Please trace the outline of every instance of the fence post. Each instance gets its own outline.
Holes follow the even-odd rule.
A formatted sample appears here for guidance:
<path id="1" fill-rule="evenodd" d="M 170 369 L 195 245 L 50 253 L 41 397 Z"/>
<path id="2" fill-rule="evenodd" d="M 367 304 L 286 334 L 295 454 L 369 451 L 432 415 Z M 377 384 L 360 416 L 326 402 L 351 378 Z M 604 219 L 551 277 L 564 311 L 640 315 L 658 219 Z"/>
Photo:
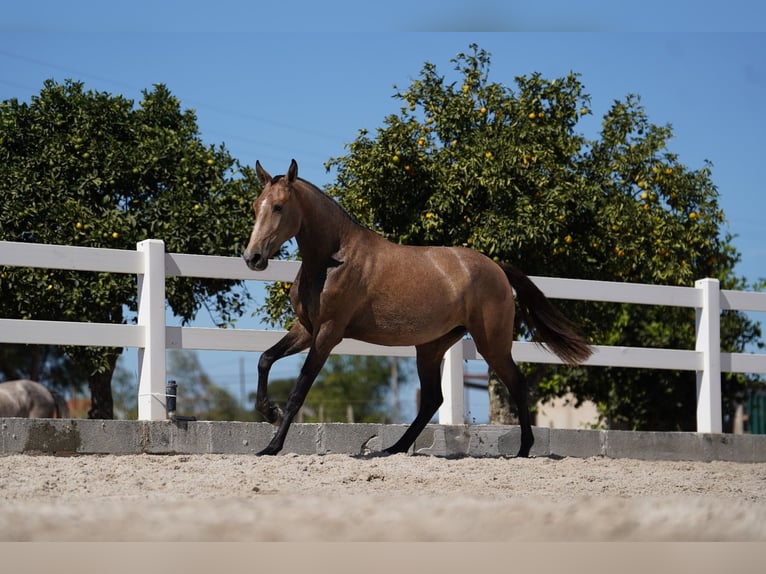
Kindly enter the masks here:
<path id="1" fill-rule="evenodd" d="M 138 403 L 138 420 L 162 420 L 166 419 L 165 382 L 166 374 L 165 353 L 166 347 L 165 334 L 166 330 L 165 319 L 165 255 L 164 242 L 160 240 L 147 240 L 137 243 L 137 250 L 143 253 L 144 261 L 144 272 L 138 276 L 138 324 L 144 328 L 144 346 L 138 350 L 139 376 Z"/>
<path id="2" fill-rule="evenodd" d="M 463 375 L 464 371 L 463 358 L 463 338 L 449 349 L 445 354 L 442 373 L 442 390 L 444 401 L 439 411 L 439 423 L 446 425 L 464 424 L 464 396 Z"/>
<path id="3" fill-rule="evenodd" d="M 702 307 L 696 309 L 696 351 L 702 352 L 702 370 L 697 372 L 697 432 L 712 433 L 722 433 L 721 363 L 720 353 L 720 287 L 718 279 L 705 278 L 695 282 L 695 287 L 702 291 Z"/>

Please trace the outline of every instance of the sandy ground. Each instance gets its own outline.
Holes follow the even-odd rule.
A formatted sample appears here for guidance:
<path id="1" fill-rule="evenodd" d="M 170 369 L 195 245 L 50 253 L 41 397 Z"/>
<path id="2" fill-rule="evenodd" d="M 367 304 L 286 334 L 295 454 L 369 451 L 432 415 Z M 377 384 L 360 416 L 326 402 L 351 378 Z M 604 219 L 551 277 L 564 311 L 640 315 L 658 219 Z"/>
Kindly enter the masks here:
<path id="1" fill-rule="evenodd" d="M 629 541 L 766 540 L 766 464 L 711 463 L 592 459 L 443 458 L 399 455 L 380 458 L 357 458 L 344 455 L 289 455 L 261 458 L 243 455 L 112 456 L 0 455 L 0 541 L 469 541 Z"/>

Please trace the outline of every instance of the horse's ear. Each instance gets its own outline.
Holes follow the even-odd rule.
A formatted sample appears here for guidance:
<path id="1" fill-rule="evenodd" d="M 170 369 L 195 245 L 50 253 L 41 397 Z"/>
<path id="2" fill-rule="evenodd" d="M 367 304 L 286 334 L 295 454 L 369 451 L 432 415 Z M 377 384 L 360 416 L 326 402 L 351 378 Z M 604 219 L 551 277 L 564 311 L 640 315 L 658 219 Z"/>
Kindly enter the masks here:
<path id="1" fill-rule="evenodd" d="M 263 168 L 257 159 L 255 168 L 258 179 L 262 186 L 266 186 L 272 179 L 270 175 Z"/>
<path id="2" fill-rule="evenodd" d="M 287 173 L 288 182 L 292 183 L 297 178 L 298 170 L 298 166 L 296 161 L 292 158 L 290 166 Z"/>

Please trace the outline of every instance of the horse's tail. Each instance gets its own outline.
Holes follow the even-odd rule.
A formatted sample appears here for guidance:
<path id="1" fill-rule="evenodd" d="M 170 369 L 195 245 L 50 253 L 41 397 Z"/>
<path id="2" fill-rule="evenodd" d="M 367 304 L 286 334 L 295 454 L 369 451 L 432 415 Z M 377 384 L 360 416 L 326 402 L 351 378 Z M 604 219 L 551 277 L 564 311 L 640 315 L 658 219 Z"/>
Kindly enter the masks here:
<path id="1" fill-rule="evenodd" d="M 507 264 L 500 264 L 516 294 L 523 320 L 543 342 L 549 345 L 555 354 L 568 364 L 573 365 L 579 364 L 586 360 L 593 352 L 592 348 L 576 326 L 559 311 L 555 308 L 539 288 L 521 271 Z"/>
<path id="2" fill-rule="evenodd" d="M 59 418 L 70 418 L 70 414 L 68 406 L 66 401 L 62 395 L 54 391 L 49 391 L 54 401 L 57 413 Z"/>

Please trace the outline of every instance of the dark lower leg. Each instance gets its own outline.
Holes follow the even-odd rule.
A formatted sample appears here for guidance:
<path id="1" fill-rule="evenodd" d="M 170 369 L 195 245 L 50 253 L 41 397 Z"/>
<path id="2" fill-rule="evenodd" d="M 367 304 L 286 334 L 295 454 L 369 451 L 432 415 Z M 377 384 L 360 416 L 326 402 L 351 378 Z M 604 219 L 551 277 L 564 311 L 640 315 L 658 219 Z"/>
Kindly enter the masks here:
<path id="1" fill-rule="evenodd" d="M 256 395 L 256 410 L 264 417 L 266 421 L 272 424 L 280 424 L 283 414 L 281 409 L 276 405 L 271 402 L 268 396 L 268 378 L 271 366 L 277 360 L 272 356 L 268 356 L 265 351 L 259 360 L 258 367 L 258 383 Z"/>
<path id="2" fill-rule="evenodd" d="M 510 393 L 517 405 L 521 432 L 521 442 L 519 451 L 517 456 L 522 457 L 528 457 L 531 449 L 534 443 L 534 436 L 532 431 L 531 420 L 528 404 L 528 385 L 525 377 L 516 364 L 510 359 L 513 374 L 509 379 L 505 380 Z"/>
<path id="3" fill-rule="evenodd" d="M 310 343 L 310 335 L 300 324 L 296 324 L 279 342 L 261 355 L 258 365 L 258 383 L 256 395 L 256 410 L 263 415 L 267 422 L 277 425 L 281 423 L 283 416 L 282 410 L 276 405 L 271 402 L 268 396 L 268 379 L 271 367 L 279 359 L 299 352 L 307 348 Z"/>
<path id="4" fill-rule="evenodd" d="M 316 375 L 310 376 L 302 373 L 299 377 L 286 405 L 285 410 L 281 417 L 278 428 L 267 447 L 257 454 L 261 455 L 274 455 L 282 450 L 289 428 L 293 420 L 303 403 Z"/>
<path id="5" fill-rule="evenodd" d="M 419 411 L 413 422 L 398 441 L 384 451 L 390 454 L 407 452 L 421 432 L 438 410 L 444 400 L 441 389 L 441 382 L 440 367 L 441 357 L 436 361 L 424 361 L 418 360 L 418 370 L 421 386 L 421 397 Z"/>
<path id="6" fill-rule="evenodd" d="M 508 389 L 511 397 L 517 405 L 521 432 L 521 441 L 518 457 L 528 457 L 534 442 L 534 436 L 532 431 L 531 420 L 528 404 L 528 389 L 526 379 L 510 355 L 498 355 L 492 356 L 488 351 L 486 355 L 480 350 L 488 363 Z"/>
<path id="7" fill-rule="evenodd" d="M 329 355 L 330 351 L 339 338 L 321 347 L 312 347 L 304 364 L 295 386 L 288 399 L 282 419 L 275 434 L 267 447 L 258 454 L 264 455 L 274 455 L 282 450 L 289 428 L 294 418 L 303 404 L 312 385 Z"/>
<path id="8" fill-rule="evenodd" d="M 415 419 L 402 436 L 395 444 L 385 450 L 386 453 L 393 454 L 407 452 L 416 439 L 437 411 L 443 400 L 433 401 L 426 405 L 423 399 L 423 393 L 421 393 L 421 407 Z"/>

